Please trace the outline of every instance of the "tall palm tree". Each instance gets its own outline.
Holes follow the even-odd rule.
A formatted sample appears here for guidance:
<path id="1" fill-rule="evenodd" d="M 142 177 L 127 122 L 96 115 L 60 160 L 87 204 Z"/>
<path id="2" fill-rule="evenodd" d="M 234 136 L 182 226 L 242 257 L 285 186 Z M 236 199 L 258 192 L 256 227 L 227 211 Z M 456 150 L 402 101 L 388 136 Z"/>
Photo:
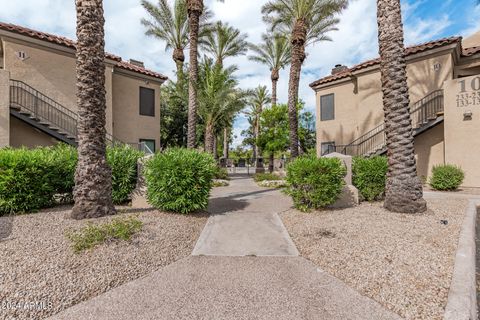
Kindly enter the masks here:
<path id="1" fill-rule="evenodd" d="M 273 37 L 264 34 L 262 37 L 263 43 L 256 45 L 250 45 L 250 49 L 255 53 L 249 56 L 250 60 L 263 64 L 269 67 L 271 72 L 272 90 L 272 105 L 276 105 L 277 101 L 277 83 L 279 79 L 279 71 L 290 63 L 291 53 L 291 47 L 287 37 L 276 33 Z"/>
<path id="2" fill-rule="evenodd" d="M 213 56 L 217 65 L 223 66 L 223 61 L 228 57 L 232 57 L 246 54 L 248 48 L 248 44 L 246 40 L 247 36 L 246 34 L 242 34 L 239 30 L 229 25 L 230 24 L 219 21 L 207 31 L 205 36 L 200 40 L 200 44 L 203 50 Z"/>
<path id="3" fill-rule="evenodd" d="M 387 144 L 389 168 L 387 176 L 385 201 L 384 205 L 386 209 L 396 212 L 411 213 L 422 212 L 426 210 L 426 203 L 423 197 L 422 185 L 416 171 L 416 163 L 414 155 L 414 141 L 409 106 L 409 100 L 407 80 L 403 29 L 400 0 L 377 0 L 377 13 L 379 48 L 381 59 L 381 71 L 383 100 L 385 119 L 385 129 Z"/>
<path id="4" fill-rule="evenodd" d="M 165 50 L 173 49 L 172 57 L 176 65 L 177 73 L 177 77 L 181 80 L 183 73 L 183 66 L 185 58 L 184 51 L 188 44 L 188 18 L 186 0 L 175 0 L 173 7 L 172 9 L 167 0 L 158 0 L 158 6 L 146 0 L 142 0 L 141 4 L 149 14 L 153 20 L 142 19 L 141 23 L 147 28 L 146 35 L 153 36 L 166 42 Z"/>
<path id="5" fill-rule="evenodd" d="M 348 0 L 271 0 L 262 7 L 262 12 L 264 15 L 264 20 L 271 25 L 272 30 L 278 30 L 284 34 L 290 34 L 290 40 L 292 48 L 288 95 L 288 105 L 290 136 L 290 150 L 292 159 L 299 155 L 298 133 L 298 118 L 297 113 L 298 91 L 302 64 L 306 57 L 305 49 L 308 44 L 320 41 L 330 40 L 326 33 L 333 30 L 336 30 L 335 25 L 340 21 L 334 16 L 339 13 L 346 7 Z"/>
<path id="6" fill-rule="evenodd" d="M 200 44 L 203 50 L 212 55 L 217 65 L 222 66 L 225 59 L 227 58 L 246 54 L 249 43 L 246 41 L 247 35 L 242 33 L 237 29 L 220 21 L 211 27 L 206 29 L 205 36 L 200 40 Z M 228 147 L 229 135 L 231 131 L 230 128 L 224 128 L 223 134 L 224 148 L 224 157 L 228 158 Z"/>
<path id="7" fill-rule="evenodd" d="M 214 145 L 215 133 L 218 129 L 218 124 L 227 121 L 234 116 L 234 114 L 244 108 L 246 94 L 240 91 L 237 87 L 238 83 L 232 74 L 238 69 L 234 66 L 225 68 L 215 63 L 210 59 L 206 58 L 200 66 L 199 97 L 199 114 L 205 124 L 205 150 L 210 153 L 214 152 Z"/>
<path id="8" fill-rule="evenodd" d="M 260 116 L 262 112 L 264 107 L 272 101 L 270 95 L 266 86 L 258 86 L 253 92 L 248 102 L 249 108 L 244 113 L 249 116 L 252 121 L 255 142 L 258 137 L 260 130 Z M 255 143 L 254 152 L 254 158 L 256 159 L 260 157 L 260 151 L 257 143 Z"/>
<path id="9" fill-rule="evenodd" d="M 198 42 L 200 22 L 200 18 L 204 10 L 203 0 L 187 0 L 187 7 L 189 31 L 190 54 L 189 58 L 189 97 L 188 120 L 187 147 L 190 148 L 195 148 L 196 142 L 197 107 L 198 102 L 197 95 L 198 65 Z M 224 0 L 217 0 L 222 2 Z"/>
<path id="10" fill-rule="evenodd" d="M 76 0 L 77 24 L 76 64 L 77 82 L 78 128 L 78 162 L 75 174 L 75 180 L 74 197 L 75 203 L 70 216 L 75 219 L 91 218 L 109 215 L 116 213 L 111 196 L 112 190 L 111 171 L 106 161 L 106 148 L 105 135 L 106 113 L 105 82 L 104 21 L 102 0 L 94 0 L 88 1 Z"/>

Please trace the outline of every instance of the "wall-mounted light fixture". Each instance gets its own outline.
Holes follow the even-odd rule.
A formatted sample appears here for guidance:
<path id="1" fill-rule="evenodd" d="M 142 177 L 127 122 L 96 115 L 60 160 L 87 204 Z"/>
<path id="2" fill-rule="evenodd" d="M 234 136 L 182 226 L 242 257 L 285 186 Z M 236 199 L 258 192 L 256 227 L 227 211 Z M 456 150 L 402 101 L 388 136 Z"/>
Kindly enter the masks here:
<path id="1" fill-rule="evenodd" d="M 464 110 L 463 117 L 464 115 L 464 120 L 471 120 L 472 118 L 472 111 L 470 110 L 466 110 L 465 112 Z"/>

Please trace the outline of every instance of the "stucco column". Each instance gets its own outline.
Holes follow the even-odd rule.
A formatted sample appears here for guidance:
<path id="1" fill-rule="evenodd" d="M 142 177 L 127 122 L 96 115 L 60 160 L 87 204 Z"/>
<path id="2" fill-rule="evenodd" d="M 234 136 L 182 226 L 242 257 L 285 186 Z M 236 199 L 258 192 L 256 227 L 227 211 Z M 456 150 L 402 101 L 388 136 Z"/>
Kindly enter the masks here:
<path id="1" fill-rule="evenodd" d="M 0 148 L 5 147 L 10 145 L 10 112 L 9 101 L 10 97 L 9 96 L 9 85 L 10 73 L 0 68 Z"/>

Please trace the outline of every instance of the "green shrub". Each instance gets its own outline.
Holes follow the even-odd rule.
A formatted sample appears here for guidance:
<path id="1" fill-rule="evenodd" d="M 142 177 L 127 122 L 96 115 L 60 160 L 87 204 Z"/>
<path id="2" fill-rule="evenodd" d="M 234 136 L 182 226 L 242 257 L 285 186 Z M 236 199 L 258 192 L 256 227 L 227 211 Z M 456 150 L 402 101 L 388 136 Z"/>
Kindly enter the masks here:
<path id="1" fill-rule="evenodd" d="M 462 183 L 464 179 L 464 174 L 463 170 L 459 167 L 451 164 L 442 165 L 434 166 L 432 170 L 432 175 L 429 182 L 432 188 L 438 190 L 456 190 Z"/>
<path id="2" fill-rule="evenodd" d="M 353 158 L 352 171 L 352 179 L 353 185 L 357 188 L 364 199 L 368 201 L 380 200 L 384 197 L 385 191 L 386 176 L 388 169 L 388 162 L 386 157 L 382 156 L 376 156 L 371 158 L 357 157 Z"/>
<path id="3" fill-rule="evenodd" d="M 228 171 L 226 168 L 222 168 L 217 166 L 216 169 L 214 177 L 215 179 L 228 180 L 229 180 Z"/>
<path id="4" fill-rule="evenodd" d="M 120 204 L 126 202 L 130 194 L 135 188 L 137 180 L 137 160 L 145 154 L 126 145 L 124 146 L 119 146 L 111 147 L 107 148 L 107 161 L 112 171 L 112 199 L 115 204 Z"/>
<path id="5" fill-rule="evenodd" d="M 336 158 L 317 158 L 314 156 L 304 156 L 296 159 L 287 166 L 287 176 L 286 178 L 288 185 L 286 193 L 292 196 L 295 207 L 303 211 L 307 211 L 310 209 L 318 209 L 332 204 L 338 199 L 344 185 L 344 177 L 346 173 L 346 169 L 340 160 Z"/>
<path id="6" fill-rule="evenodd" d="M 267 180 L 271 181 L 272 180 L 281 180 L 283 179 L 279 176 L 272 173 L 258 173 L 254 175 L 254 181 L 258 182 Z"/>
<path id="7" fill-rule="evenodd" d="M 209 193 L 212 187 L 212 180 L 216 171 L 216 165 L 212 155 L 194 150 L 173 148 L 167 150 L 163 153 L 158 153 L 146 163 L 145 175 L 147 186 L 147 198 L 150 204 L 162 210 L 171 211 L 181 213 L 188 213 L 196 210 L 205 209 L 208 204 Z"/>
<path id="8" fill-rule="evenodd" d="M 41 147 L 33 149 L 14 149 L 8 148 L 0 149 L 0 215 L 7 214 L 33 212 L 43 208 L 50 207 L 59 202 L 69 202 L 73 199 L 72 195 L 74 186 L 74 176 L 78 158 L 76 148 L 63 144 L 58 144 L 53 147 Z M 112 170 L 112 196 L 114 203 L 118 204 L 126 201 L 136 185 L 137 173 L 137 160 L 144 154 L 128 146 L 115 146 L 107 149 L 107 161 Z"/>
<path id="9" fill-rule="evenodd" d="M 76 154 L 67 147 L 63 145 L 58 145 L 54 147 L 43 147 L 31 150 L 23 148 L 19 149 L 13 149 L 7 148 L 0 150 L 0 215 L 5 214 L 22 213 L 34 211 L 51 206 L 55 203 L 55 194 L 71 194 L 73 187 L 73 173 L 76 161 Z"/>
<path id="10" fill-rule="evenodd" d="M 71 240 L 74 251 L 77 253 L 94 247 L 105 242 L 115 240 L 121 240 L 126 241 L 130 240 L 133 235 L 142 229 L 143 224 L 137 217 L 124 217 L 122 218 L 115 218 L 110 222 L 102 224 L 96 224 L 90 223 L 86 226 L 75 232 L 69 233 L 66 235 Z"/>

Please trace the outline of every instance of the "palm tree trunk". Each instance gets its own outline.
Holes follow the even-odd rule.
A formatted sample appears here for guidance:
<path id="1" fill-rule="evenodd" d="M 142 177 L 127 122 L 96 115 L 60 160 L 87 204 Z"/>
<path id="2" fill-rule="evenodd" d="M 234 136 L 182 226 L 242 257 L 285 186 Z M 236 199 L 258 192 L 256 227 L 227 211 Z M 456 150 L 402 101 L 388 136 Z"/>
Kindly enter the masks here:
<path id="1" fill-rule="evenodd" d="M 217 149 L 218 137 L 216 133 L 214 136 L 213 142 L 213 146 L 214 156 L 215 160 L 218 160 L 218 155 L 217 151 L 218 147 Z"/>
<path id="2" fill-rule="evenodd" d="M 198 63 L 198 45 L 199 19 L 203 10 L 203 0 L 187 0 L 188 16 L 189 21 L 190 45 L 189 75 L 189 98 L 188 121 L 187 148 L 195 148 L 196 144 L 197 106 L 198 102 L 197 95 Z"/>
<path id="3" fill-rule="evenodd" d="M 256 141 L 259 135 L 259 121 L 258 117 L 259 117 L 257 114 L 255 122 L 254 135 L 255 139 L 254 158 L 255 158 L 257 162 L 259 157 L 260 157 L 258 144 L 257 143 Z"/>
<path id="4" fill-rule="evenodd" d="M 210 153 L 213 154 L 214 150 L 214 136 L 215 138 L 214 131 L 214 127 L 212 123 L 211 122 L 207 122 L 205 129 L 205 151 Z"/>
<path id="5" fill-rule="evenodd" d="M 383 100 L 385 119 L 385 130 L 387 142 L 387 150 L 389 169 L 387 174 L 386 193 L 384 207 L 390 211 L 406 213 L 414 213 L 426 211 L 426 203 L 423 197 L 422 185 L 417 175 L 414 153 L 414 141 L 409 106 L 409 102 L 403 32 L 401 13 L 400 0 L 377 0 L 377 13 L 379 44 L 381 60 L 381 71 Z"/>
<path id="6" fill-rule="evenodd" d="M 75 203 L 70 216 L 75 219 L 91 218 L 114 214 L 116 213 L 111 197 L 112 191 L 111 171 L 106 161 L 106 150 L 105 135 L 106 113 L 105 82 L 104 21 L 102 0 L 94 0 L 88 1 L 76 0 L 77 20 L 77 36 L 76 57 L 78 120 L 78 162 L 75 174 L 75 180 L 74 197 Z"/>
<path id="7" fill-rule="evenodd" d="M 273 69 L 271 74 L 272 88 L 272 97 L 271 102 L 272 100 L 272 106 L 275 106 L 277 103 L 277 84 L 279 77 L 279 72 L 277 69 Z"/>
<path id="8" fill-rule="evenodd" d="M 223 157 L 226 159 L 228 159 L 229 155 L 229 146 L 228 139 L 229 141 L 229 136 L 228 131 L 230 130 L 226 127 L 225 126 L 223 133 Z"/>
<path id="9" fill-rule="evenodd" d="M 172 57 L 176 65 L 177 81 L 177 86 L 179 86 L 184 77 L 183 76 L 183 68 L 185 57 L 184 53 L 182 49 L 176 48 L 173 53 Z"/>

